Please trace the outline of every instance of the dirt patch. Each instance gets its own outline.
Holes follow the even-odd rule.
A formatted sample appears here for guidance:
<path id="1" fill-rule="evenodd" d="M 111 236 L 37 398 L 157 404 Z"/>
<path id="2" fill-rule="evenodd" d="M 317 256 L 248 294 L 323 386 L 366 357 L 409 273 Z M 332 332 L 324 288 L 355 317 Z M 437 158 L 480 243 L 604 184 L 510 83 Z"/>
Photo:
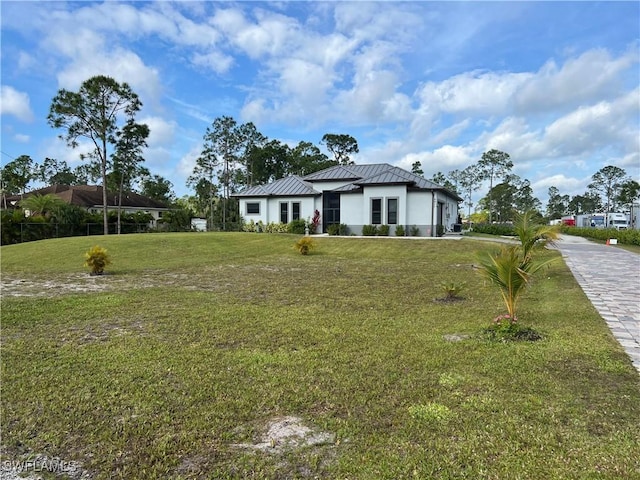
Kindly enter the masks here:
<path id="1" fill-rule="evenodd" d="M 286 450 L 304 447 L 332 444 L 335 442 L 335 436 L 327 432 L 318 431 L 310 428 L 303 423 L 301 418 L 293 416 L 273 418 L 266 426 L 266 430 L 260 438 L 254 443 L 247 443 L 235 444 L 234 447 L 256 450 L 269 453 L 279 453 Z"/>
<path id="2" fill-rule="evenodd" d="M 464 297 L 454 296 L 449 297 L 435 298 L 433 301 L 436 303 L 449 304 L 453 304 L 461 302 L 465 300 L 465 298 Z"/>
<path id="3" fill-rule="evenodd" d="M 40 480 L 52 476 L 55 478 L 66 478 L 72 480 L 90 480 L 92 477 L 89 472 L 83 469 L 79 462 L 65 460 L 58 457 L 52 457 L 41 454 L 24 454 L 16 457 L 9 454 L 5 447 L 0 447 L 0 479 L 5 480 Z"/>

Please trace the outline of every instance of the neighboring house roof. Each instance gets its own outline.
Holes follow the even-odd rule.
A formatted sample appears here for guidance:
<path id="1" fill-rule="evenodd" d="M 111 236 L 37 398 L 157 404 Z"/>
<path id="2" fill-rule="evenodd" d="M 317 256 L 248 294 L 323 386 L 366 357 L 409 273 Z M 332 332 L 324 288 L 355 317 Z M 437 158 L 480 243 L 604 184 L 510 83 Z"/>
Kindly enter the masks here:
<path id="1" fill-rule="evenodd" d="M 312 185 L 296 175 L 291 176 L 276 180 L 268 184 L 250 187 L 238 193 L 232 195 L 236 197 L 252 197 L 275 196 L 313 196 L 320 195 L 320 192 L 314 190 Z"/>
<path id="2" fill-rule="evenodd" d="M 102 186 L 88 185 L 73 186 L 65 185 L 53 185 L 29 192 L 24 194 L 23 199 L 33 195 L 40 195 L 53 194 L 57 196 L 66 203 L 86 208 L 98 207 L 102 207 L 103 203 L 102 192 Z M 153 209 L 156 210 L 167 210 L 168 208 L 165 204 L 144 196 L 132 192 L 130 193 L 123 193 L 121 206 L 127 208 Z M 118 195 L 114 193 L 108 193 L 107 198 L 108 207 L 112 207 L 116 208 L 118 205 Z M 18 201 L 22 198 L 18 195 L 7 197 L 7 201 Z"/>
<path id="3" fill-rule="evenodd" d="M 410 189 L 443 190 L 450 196 L 459 201 L 464 200 L 453 192 L 423 177 L 386 163 L 380 164 L 339 165 L 310 174 L 304 177 L 293 176 L 280 179 L 266 185 L 251 187 L 239 193 L 232 195 L 239 197 L 288 196 L 297 195 L 317 195 L 321 193 L 313 189 L 313 182 L 344 180 L 352 182 L 331 191 L 342 193 L 359 192 L 364 186 L 395 185 L 406 185 Z"/>

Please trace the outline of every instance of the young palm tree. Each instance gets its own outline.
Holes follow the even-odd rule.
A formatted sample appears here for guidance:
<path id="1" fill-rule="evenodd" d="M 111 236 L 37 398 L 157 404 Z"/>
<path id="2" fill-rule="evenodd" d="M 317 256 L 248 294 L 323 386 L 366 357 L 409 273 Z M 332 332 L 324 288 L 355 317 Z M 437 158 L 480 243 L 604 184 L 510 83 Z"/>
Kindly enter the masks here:
<path id="1" fill-rule="evenodd" d="M 480 260 L 481 267 L 480 272 L 494 284 L 499 287 L 503 299 L 512 322 L 516 320 L 516 308 L 518 300 L 529 282 L 532 274 L 548 262 L 535 264 L 531 259 L 523 259 L 521 255 L 521 249 L 517 246 L 504 247 L 497 255 L 488 255 Z"/>
<path id="2" fill-rule="evenodd" d="M 480 259 L 481 273 L 493 283 L 500 288 L 501 294 L 506 306 L 511 322 L 515 321 L 517 303 L 534 273 L 555 259 L 537 263 L 533 259 L 533 252 L 558 238 L 558 231 L 556 227 L 541 225 L 533 221 L 531 212 L 526 212 L 517 218 L 514 228 L 521 244 L 517 246 L 504 247 L 497 255 L 489 255 Z"/>
<path id="3" fill-rule="evenodd" d="M 542 248 L 548 244 L 559 238 L 559 230 L 557 226 L 543 225 L 534 221 L 532 211 L 528 211 L 517 216 L 514 226 L 515 232 L 521 243 L 522 255 L 523 259 L 530 259 L 534 250 Z"/>

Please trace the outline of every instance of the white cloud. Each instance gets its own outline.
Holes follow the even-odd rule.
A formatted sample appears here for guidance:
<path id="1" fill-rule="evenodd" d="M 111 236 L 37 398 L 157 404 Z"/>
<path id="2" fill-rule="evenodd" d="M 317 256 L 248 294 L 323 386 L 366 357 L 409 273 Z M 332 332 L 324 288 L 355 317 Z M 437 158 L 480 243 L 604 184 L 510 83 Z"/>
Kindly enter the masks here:
<path id="1" fill-rule="evenodd" d="M 16 134 L 15 133 L 14 138 L 18 143 L 22 143 L 24 144 L 29 143 L 31 137 L 29 135 L 23 134 Z"/>
<path id="2" fill-rule="evenodd" d="M 473 71 L 457 75 L 438 83 L 430 81 L 420 88 L 417 95 L 422 104 L 430 105 L 432 109 L 444 112 L 478 114 L 485 115 L 503 114 L 511 109 L 514 96 L 521 86 L 531 75 L 527 73 L 502 73 Z"/>
<path id="3" fill-rule="evenodd" d="M 572 177 L 568 177 L 564 174 L 556 174 L 543 177 L 538 180 L 531 183 L 532 189 L 540 193 L 542 197 L 542 192 L 546 196 L 550 187 L 556 187 L 560 191 L 562 195 L 567 195 L 572 196 L 582 194 L 585 192 L 585 185 L 590 182 L 590 176 L 581 178 Z"/>
<path id="4" fill-rule="evenodd" d="M 127 82 L 134 92 L 138 94 L 143 102 L 150 101 L 152 105 L 157 103 L 162 90 L 159 78 L 159 72 L 155 69 L 146 66 L 139 56 L 130 51 L 118 48 L 110 52 L 93 50 L 93 46 L 80 52 L 72 60 L 58 75 L 59 86 L 70 89 L 78 89 L 82 82 L 93 76 L 102 74 L 113 77 L 118 83 Z"/>
<path id="5" fill-rule="evenodd" d="M 569 58 L 563 65 L 558 66 L 554 60 L 550 60 L 534 75 L 527 79 L 518 93 L 516 99 L 519 110 L 530 111 L 537 111 L 566 106 L 574 106 L 583 101 L 591 102 L 595 99 L 610 98 L 620 94 L 623 87 L 622 79 L 624 72 L 638 62 L 638 48 L 634 48 L 617 58 L 613 58 L 607 50 L 601 49 L 594 49 L 585 52 L 577 58 Z"/>
<path id="6" fill-rule="evenodd" d="M 147 142 L 150 148 L 157 148 L 163 146 L 171 145 L 174 141 L 175 133 L 177 126 L 175 122 L 166 120 L 160 117 L 149 116 L 145 117 L 138 118 L 138 123 L 145 124 L 149 127 L 150 133 Z"/>
<path id="7" fill-rule="evenodd" d="M 213 71 L 219 74 L 224 74 L 229 72 L 234 63 L 233 57 L 226 55 L 219 51 L 212 51 L 205 54 L 199 53 L 195 53 L 191 56 L 193 65 L 204 67 Z"/>
<path id="8" fill-rule="evenodd" d="M 410 170 L 413 163 L 417 161 L 421 163 L 425 176 L 429 177 L 439 171 L 446 172 L 457 169 L 464 168 L 475 161 L 471 147 L 464 147 L 458 146 L 446 145 L 432 151 L 425 151 L 417 153 L 411 153 L 406 155 L 398 162 L 398 166 Z"/>
<path id="9" fill-rule="evenodd" d="M 638 145 L 638 130 L 632 126 L 638 127 L 637 120 L 640 110 L 640 89 L 637 89 L 611 102 L 603 101 L 593 105 L 580 107 L 574 111 L 558 119 L 545 128 L 543 141 L 547 150 L 562 150 L 562 154 L 571 154 L 576 155 L 597 149 L 605 149 L 611 147 L 617 150 L 616 146 L 623 146 L 627 149 L 632 149 Z"/>
<path id="10" fill-rule="evenodd" d="M 24 122 L 30 122 L 33 120 L 34 116 L 30 106 L 30 102 L 29 95 L 23 92 L 21 92 L 10 86 L 6 85 L 2 85 L 0 88 L 0 115 L 12 115 Z"/>

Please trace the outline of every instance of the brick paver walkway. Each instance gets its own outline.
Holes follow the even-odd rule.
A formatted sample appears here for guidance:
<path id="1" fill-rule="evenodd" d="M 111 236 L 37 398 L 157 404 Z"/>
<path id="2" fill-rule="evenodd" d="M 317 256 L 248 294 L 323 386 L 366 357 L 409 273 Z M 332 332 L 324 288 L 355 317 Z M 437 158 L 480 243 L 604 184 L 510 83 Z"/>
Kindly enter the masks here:
<path id="1" fill-rule="evenodd" d="M 556 247 L 561 253 L 566 263 L 586 295 L 606 322 L 614 336 L 623 347 L 640 373 L 640 255 L 612 246 L 598 244 L 579 237 L 562 235 L 560 240 L 556 242 Z"/>

